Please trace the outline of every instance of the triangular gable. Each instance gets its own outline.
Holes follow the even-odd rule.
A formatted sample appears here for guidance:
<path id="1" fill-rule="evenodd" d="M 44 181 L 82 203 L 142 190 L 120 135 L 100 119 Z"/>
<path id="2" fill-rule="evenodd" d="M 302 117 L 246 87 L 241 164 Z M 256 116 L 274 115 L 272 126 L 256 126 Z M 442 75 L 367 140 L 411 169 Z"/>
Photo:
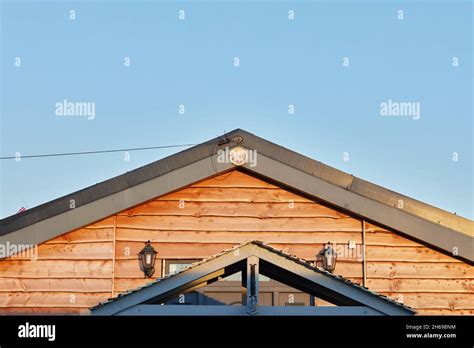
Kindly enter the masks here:
<path id="1" fill-rule="evenodd" d="M 370 183 L 279 146 L 242 130 L 237 129 L 223 137 L 216 138 L 189 149 L 85 189 L 71 194 L 13 216 L 0 220 L 0 243 L 36 245 L 65 233 L 90 224 L 122 211 L 196 182 L 236 168 L 237 167 L 281 184 L 292 189 L 375 223 L 426 243 L 464 260 L 474 262 L 474 225 L 472 221 Z M 218 150 L 236 146 L 256 151 L 256 163 L 246 163 L 240 166 L 229 162 L 218 161 Z M 400 200 L 403 204 L 400 209 Z"/>
<path id="2" fill-rule="evenodd" d="M 212 315 L 231 315 L 252 314 L 275 315 L 389 315 L 413 315 L 414 311 L 403 305 L 368 290 L 339 276 L 320 270 L 304 260 L 275 249 L 259 241 L 252 241 L 195 264 L 180 272 L 157 280 L 143 287 L 130 291 L 90 309 L 93 315 L 201 315 L 205 313 Z M 236 308 L 229 306 L 200 306 L 160 305 L 166 301 L 181 294 L 188 293 L 239 271 L 243 272 L 243 285 L 246 289 L 245 308 Z M 299 309 L 283 307 L 258 307 L 258 277 L 259 273 L 286 284 L 304 292 L 334 303 L 338 307 L 300 307 Z"/>

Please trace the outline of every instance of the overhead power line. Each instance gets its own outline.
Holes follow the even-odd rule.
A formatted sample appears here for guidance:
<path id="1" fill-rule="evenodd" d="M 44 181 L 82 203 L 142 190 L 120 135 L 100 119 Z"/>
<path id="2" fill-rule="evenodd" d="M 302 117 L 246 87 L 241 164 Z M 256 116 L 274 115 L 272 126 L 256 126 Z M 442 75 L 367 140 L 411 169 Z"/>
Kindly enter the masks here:
<path id="1" fill-rule="evenodd" d="M 12 156 L 0 157 L 0 160 L 22 158 L 20 159 L 29 158 L 55 157 L 66 156 L 83 155 L 92 154 L 109 153 L 118 152 L 137 151 L 144 150 L 161 149 L 168 148 L 187 147 L 196 145 L 198 144 L 179 144 L 175 145 L 168 145 L 148 147 L 132 148 L 122 149 L 102 150 L 94 151 L 74 152 L 64 153 L 42 154 L 28 155 Z"/>

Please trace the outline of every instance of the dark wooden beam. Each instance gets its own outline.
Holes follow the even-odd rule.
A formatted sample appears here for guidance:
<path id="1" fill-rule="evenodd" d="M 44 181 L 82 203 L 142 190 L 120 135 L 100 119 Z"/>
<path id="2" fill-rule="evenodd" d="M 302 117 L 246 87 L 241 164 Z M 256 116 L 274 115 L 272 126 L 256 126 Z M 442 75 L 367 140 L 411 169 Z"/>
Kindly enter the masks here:
<path id="1" fill-rule="evenodd" d="M 246 297 L 246 307 L 247 313 L 254 315 L 258 313 L 259 287 L 259 261 L 258 257 L 254 256 L 247 257 L 247 269 L 246 282 L 247 286 Z"/>

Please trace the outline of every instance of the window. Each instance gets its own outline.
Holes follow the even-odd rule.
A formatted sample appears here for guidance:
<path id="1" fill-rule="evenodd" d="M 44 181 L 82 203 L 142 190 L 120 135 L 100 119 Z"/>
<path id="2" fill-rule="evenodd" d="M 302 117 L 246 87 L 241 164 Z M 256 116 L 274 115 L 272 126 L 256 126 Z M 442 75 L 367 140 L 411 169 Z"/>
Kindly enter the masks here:
<path id="1" fill-rule="evenodd" d="M 173 260 L 164 260 L 164 275 L 167 275 L 177 273 L 186 268 L 193 263 L 200 261 L 202 261 L 198 259 L 177 259 Z"/>
<path id="2" fill-rule="evenodd" d="M 177 273 L 186 268 L 193 263 L 201 261 L 200 259 L 169 259 L 164 261 L 164 275 L 168 275 Z M 220 278 L 220 280 L 227 281 L 241 281 L 242 272 L 237 272 L 225 278 Z M 259 273 L 259 281 L 269 281 L 271 279 Z"/>

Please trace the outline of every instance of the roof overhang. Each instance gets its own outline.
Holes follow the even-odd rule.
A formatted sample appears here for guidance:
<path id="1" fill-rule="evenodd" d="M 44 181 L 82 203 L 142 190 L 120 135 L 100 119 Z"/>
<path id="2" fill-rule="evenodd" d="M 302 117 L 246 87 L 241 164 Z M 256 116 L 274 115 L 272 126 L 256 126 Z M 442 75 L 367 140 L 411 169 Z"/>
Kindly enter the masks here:
<path id="1" fill-rule="evenodd" d="M 258 157 L 259 165 L 253 168 L 245 164 L 246 170 L 264 176 L 312 197 L 314 199 L 321 200 L 364 218 L 441 249 L 451 254 L 455 254 L 470 261 L 474 261 L 474 238 L 469 234 L 452 230 L 442 225 L 426 220 L 407 211 L 366 197 L 346 188 L 338 186 L 281 162 L 261 154 Z"/>
<path id="2" fill-rule="evenodd" d="M 237 168 L 234 164 L 217 162 L 217 150 L 227 147 L 240 146 L 257 152 L 257 165 L 244 164 L 241 168 L 343 210 L 356 215 L 430 245 L 454 256 L 472 263 L 474 259 L 474 225 L 472 221 L 370 183 L 279 146 L 242 130 L 236 130 L 223 137 L 219 137 L 145 166 L 16 215 L 0 220 L 0 243 L 8 243 L 35 245 L 73 230 L 90 224 L 127 209 L 207 178 Z M 399 200 L 403 200 L 403 209 L 397 208 Z M 75 202 L 75 208 L 71 209 L 71 199 Z M 238 144 L 231 139 L 239 139 Z"/>

